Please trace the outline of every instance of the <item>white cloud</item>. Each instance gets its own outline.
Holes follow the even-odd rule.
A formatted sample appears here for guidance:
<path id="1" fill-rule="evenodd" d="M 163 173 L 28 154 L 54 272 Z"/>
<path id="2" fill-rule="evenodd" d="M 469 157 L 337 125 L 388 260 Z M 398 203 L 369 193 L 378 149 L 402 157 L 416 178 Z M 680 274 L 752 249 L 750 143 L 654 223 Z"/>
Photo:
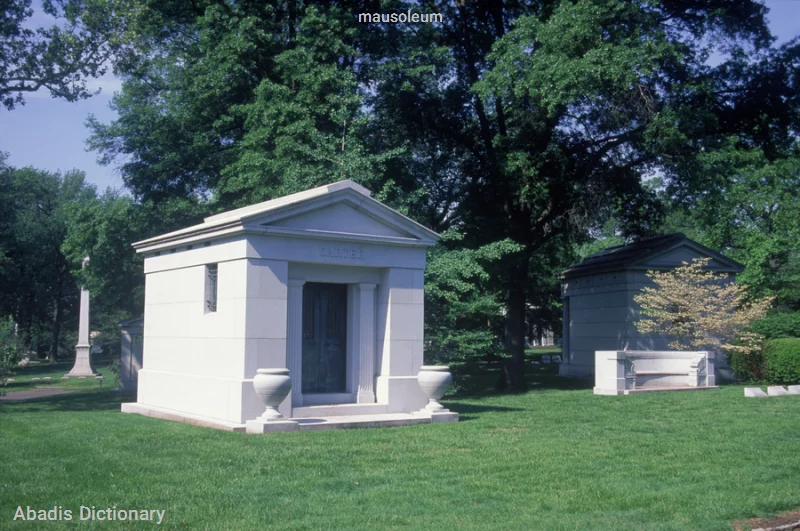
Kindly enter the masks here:
<path id="1" fill-rule="evenodd" d="M 92 92 L 100 89 L 100 95 L 111 97 L 116 92 L 121 91 L 122 87 L 122 79 L 113 75 L 113 74 L 108 73 L 99 78 L 92 78 L 87 81 L 87 88 Z"/>

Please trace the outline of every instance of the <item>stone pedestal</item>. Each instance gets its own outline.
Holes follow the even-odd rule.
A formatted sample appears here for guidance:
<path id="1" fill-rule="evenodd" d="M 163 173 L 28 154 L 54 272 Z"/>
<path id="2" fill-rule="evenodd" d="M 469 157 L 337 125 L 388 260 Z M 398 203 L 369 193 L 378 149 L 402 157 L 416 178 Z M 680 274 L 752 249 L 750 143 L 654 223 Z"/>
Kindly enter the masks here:
<path id="1" fill-rule="evenodd" d="M 91 365 L 90 354 L 90 345 L 82 345 L 80 344 L 76 346 L 76 354 L 75 363 L 71 371 L 65 375 L 67 378 L 78 377 L 94 377 L 98 375 L 93 369 Z"/>
<path id="2" fill-rule="evenodd" d="M 431 419 L 431 423 L 436 423 L 459 422 L 459 414 L 456 412 L 452 412 L 448 410 L 443 411 L 431 413 L 430 417 Z"/>
<path id="3" fill-rule="evenodd" d="M 246 422 L 246 433 L 251 434 L 260 434 L 278 432 L 285 432 L 296 431 L 298 428 L 298 422 L 284 419 L 263 421 L 265 420 L 254 419 Z"/>

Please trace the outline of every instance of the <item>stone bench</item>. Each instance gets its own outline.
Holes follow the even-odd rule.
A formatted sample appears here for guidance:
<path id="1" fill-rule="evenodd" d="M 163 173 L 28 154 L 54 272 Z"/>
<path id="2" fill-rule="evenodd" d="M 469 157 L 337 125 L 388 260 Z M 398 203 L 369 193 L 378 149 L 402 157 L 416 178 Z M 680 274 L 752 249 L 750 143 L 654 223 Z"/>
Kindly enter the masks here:
<path id="1" fill-rule="evenodd" d="M 706 351 L 595 351 L 595 381 L 594 394 L 605 395 L 627 394 L 638 391 L 715 388 L 714 363 L 714 353 Z"/>

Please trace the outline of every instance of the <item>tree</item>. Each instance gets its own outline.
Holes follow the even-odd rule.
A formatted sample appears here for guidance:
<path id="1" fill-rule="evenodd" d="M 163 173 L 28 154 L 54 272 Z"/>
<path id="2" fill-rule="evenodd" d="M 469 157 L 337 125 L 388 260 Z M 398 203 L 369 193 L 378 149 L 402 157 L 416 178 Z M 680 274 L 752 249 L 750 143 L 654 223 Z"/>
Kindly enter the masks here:
<path id="1" fill-rule="evenodd" d="M 0 316 L 11 316 L 18 327 L 19 338 L 27 348 L 39 351 L 46 350 L 52 362 L 58 359 L 60 349 L 71 349 L 72 345 L 63 345 L 63 324 L 77 322 L 78 289 L 73 272 L 79 269 L 80 261 L 70 261 L 61 248 L 67 233 L 69 221 L 68 210 L 89 200 L 94 196 L 94 189 L 86 186 L 83 173 L 72 171 L 63 175 L 29 168 L 18 169 L 5 166 L 0 173 L 0 208 L 3 214 L 0 220 L 0 247 L 3 257 L 0 263 L 0 291 L 4 295 L 0 301 Z"/>
<path id="2" fill-rule="evenodd" d="M 146 225 L 141 218 L 145 209 L 133 202 L 131 198 L 123 196 L 111 189 L 99 196 L 93 193 L 86 201 L 74 203 L 66 207 L 67 228 L 61 249 L 70 263 L 80 263 L 84 256 L 90 256 L 88 266 L 74 272 L 81 284 L 87 287 L 91 294 L 91 317 L 93 329 L 101 332 L 105 341 L 116 339 L 119 335 L 119 321 L 141 313 L 143 308 L 144 290 L 144 280 L 141 270 L 143 261 L 131 247 L 131 243 L 145 238 L 141 231 Z"/>
<path id="3" fill-rule="evenodd" d="M 175 197 L 197 196 L 211 198 L 215 209 L 255 202 L 347 177 L 380 190 L 387 180 L 381 166 L 393 153 L 372 153 L 364 145 L 365 112 L 359 76 L 358 50 L 353 46 L 355 24 L 350 10 L 333 3 L 319 7 L 296 2 L 182 3 L 152 4 L 146 2 L 149 18 L 142 23 L 134 6 L 124 15 L 125 25 L 120 28 L 137 53 L 132 61 L 118 66 L 126 78 L 122 91 L 113 102 L 120 118 L 111 124 L 88 122 L 93 131 L 90 143 L 106 163 L 125 158 L 119 169 L 127 186 L 142 200 L 162 201 Z"/>
<path id="4" fill-rule="evenodd" d="M 111 124 L 94 123 L 92 144 L 108 163 L 119 159 L 121 174 L 138 199 L 163 201 L 178 197 L 209 198 L 211 208 L 221 209 L 348 176 L 370 185 L 392 204 L 407 205 L 409 214 L 440 232 L 452 228 L 465 235 L 460 246 L 474 250 L 507 240 L 518 249 L 486 264 L 488 292 L 502 293 L 506 310 L 504 335 L 509 357 L 505 378 L 511 387 L 525 388 L 524 341 L 528 306 L 553 300 L 551 254 L 564 257 L 573 244 L 588 241 L 588 231 L 613 216 L 620 223 L 620 238 L 643 237 L 657 230 L 664 212 L 657 193 L 642 184 L 643 178 L 658 172 L 670 187 L 690 189 L 704 178 L 697 165 L 701 155 L 721 150 L 732 135 L 740 146 L 763 150 L 769 160 L 784 151 L 797 128 L 796 46 L 772 48 L 763 5 L 755 1 L 694 0 L 690 2 L 599 0 L 428 2 L 425 9 L 443 14 L 443 22 L 425 25 L 359 24 L 356 13 L 376 11 L 375 2 L 195 2 L 142 0 L 121 6 L 118 18 L 127 54 L 115 65 L 127 78 L 115 104 L 121 119 Z M 400 0 L 381 7 L 403 11 L 419 8 L 420 3 Z M 712 66 L 707 59 L 716 52 L 723 59 Z"/>
<path id="5" fill-rule="evenodd" d="M 675 338 L 668 345 L 676 350 L 705 349 L 720 349 L 731 352 L 751 352 L 759 348 L 762 337 L 747 331 L 752 323 L 764 317 L 774 299 L 770 297 L 747 301 L 747 288 L 730 280 L 726 274 L 706 270 L 710 258 L 701 258 L 668 271 L 648 271 L 648 276 L 656 286 L 646 286 L 633 298 L 641 308 L 642 317 L 635 324 L 638 331 L 643 334 L 656 334 Z"/>
<path id="6" fill-rule="evenodd" d="M 88 89 L 86 83 L 89 78 L 103 75 L 107 69 L 114 47 L 108 36 L 110 17 L 109 4 L 100 0 L 44 0 L 41 4 L 43 12 L 63 22 L 48 28 L 32 29 L 25 24 L 33 14 L 32 0 L 3 0 L 0 12 L 0 102 L 10 111 L 18 104 L 24 104 L 24 94 L 35 92 L 42 88 L 48 89 L 53 96 L 63 98 L 69 101 L 90 97 L 93 93 Z"/>
<path id="7" fill-rule="evenodd" d="M 355 33 L 347 22 L 348 14 L 339 9 L 331 8 L 324 12 L 310 5 L 296 26 L 293 45 L 274 57 L 274 76 L 264 77 L 256 88 L 253 102 L 241 106 L 247 132 L 243 136 L 235 162 L 223 170 L 219 191 L 220 196 L 232 196 L 233 202 L 251 203 L 265 197 L 274 197 L 347 178 L 374 188 L 382 186 L 385 181 L 383 163 L 397 152 L 375 154 L 368 151 L 362 138 L 368 119 L 364 112 L 356 75 L 351 66 L 357 59 L 358 53 L 353 46 L 346 43 Z"/>
<path id="8" fill-rule="evenodd" d="M 720 136 L 733 131 L 752 144 L 776 144 L 791 134 L 785 118 L 794 100 L 772 96 L 791 93 L 791 76 L 772 75 L 780 54 L 766 54 L 771 38 L 764 22 L 765 7 L 755 2 L 726 3 L 712 0 L 686 3 L 640 1 L 586 1 L 433 3 L 430 8 L 444 13 L 444 24 L 401 32 L 399 52 L 380 68 L 379 86 L 371 103 L 384 129 L 409 144 L 406 170 L 413 181 L 419 165 L 413 163 L 419 152 L 440 154 L 451 161 L 447 166 L 432 155 L 423 171 L 435 171 L 446 180 L 441 189 L 454 191 L 453 209 L 466 245 L 475 248 L 507 238 L 520 246 L 489 271 L 498 289 L 504 291 L 507 311 L 505 336 L 509 355 L 508 384 L 524 388 L 524 339 L 526 307 L 537 285 L 535 264 L 548 244 L 585 241 L 586 229 L 613 215 L 620 221 L 622 238 L 645 236 L 657 229 L 662 210 L 655 192 L 642 186 L 642 177 L 658 170 L 673 182 L 690 182 L 696 176 L 687 169 L 700 152 L 714 148 Z M 717 46 L 731 58 L 714 67 L 705 61 Z M 774 134 L 758 136 L 769 123 Z M 764 85 L 756 98 L 752 89 Z"/>
<path id="9" fill-rule="evenodd" d="M 776 296 L 776 306 L 785 311 L 800 311 L 800 281 L 797 265 L 800 260 L 800 201 L 800 146 L 796 145 L 770 159 L 764 150 L 743 146 L 730 138 L 723 148 L 701 155 L 697 161 L 697 169 L 703 179 L 691 188 L 665 190 L 665 202 L 669 203 L 671 212 L 666 221 L 668 230 L 684 231 L 698 241 L 713 248 L 720 249 L 746 266 L 738 281 L 749 286 L 754 294 L 762 296 L 771 295 Z"/>
<path id="10" fill-rule="evenodd" d="M 426 350 L 426 362 L 458 365 L 481 360 L 493 356 L 502 356 L 502 350 L 497 340 L 496 329 L 502 323 L 502 303 L 489 287 L 490 277 L 484 265 L 500 259 L 505 254 L 515 251 L 515 246 L 507 242 L 498 242 L 477 250 L 457 248 L 462 236 L 452 231 L 444 234 L 442 244 L 434 248 L 429 252 L 425 278 L 426 336 L 432 341 Z"/>

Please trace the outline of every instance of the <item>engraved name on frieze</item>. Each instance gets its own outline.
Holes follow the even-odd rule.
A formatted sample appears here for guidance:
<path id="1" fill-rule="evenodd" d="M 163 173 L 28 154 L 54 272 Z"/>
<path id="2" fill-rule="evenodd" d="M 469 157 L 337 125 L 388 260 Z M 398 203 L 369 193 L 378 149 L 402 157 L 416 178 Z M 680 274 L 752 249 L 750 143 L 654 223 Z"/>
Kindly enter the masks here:
<path id="1" fill-rule="evenodd" d="M 320 256 L 327 258 L 331 258 L 351 260 L 365 260 L 363 249 L 358 248 L 338 247 L 320 247 Z"/>

